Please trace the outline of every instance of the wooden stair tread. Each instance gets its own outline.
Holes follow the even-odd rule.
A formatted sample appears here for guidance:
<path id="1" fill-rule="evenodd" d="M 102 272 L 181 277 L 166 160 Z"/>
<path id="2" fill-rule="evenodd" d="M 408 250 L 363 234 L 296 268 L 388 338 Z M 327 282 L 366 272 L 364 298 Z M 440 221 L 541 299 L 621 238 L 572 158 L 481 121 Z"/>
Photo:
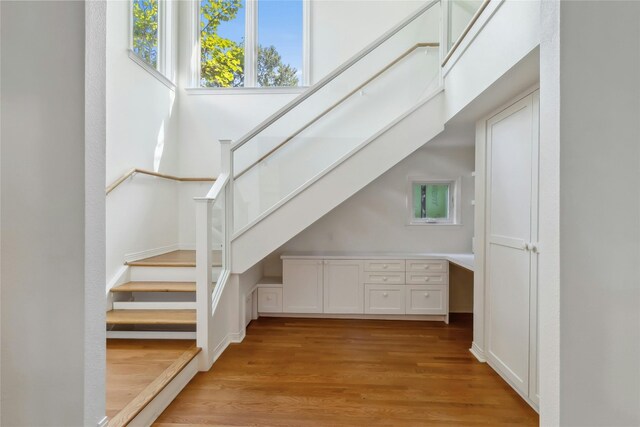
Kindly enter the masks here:
<path id="1" fill-rule="evenodd" d="M 109 420 L 108 427 L 119 427 L 128 425 L 173 379 L 192 361 L 201 350 L 200 348 L 194 346 L 183 353 L 163 372 L 152 382 L 146 387 L 114 417 Z"/>
<path id="2" fill-rule="evenodd" d="M 144 267 L 196 267 L 196 252 L 192 250 L 178 250 L 163 254 L 135 261 L 127 262 L 126 265 Z M 212 266 L 217 267 L 221 267 L 222 251 L 212 251 Z"/>
<path id="3" fill-rule="evenodd" d="M 196 325 L 196 310 L 127 310 L 111 310 L 106 313 L 106 323 L 109 325 Z"/>
<path id="4" fill-rule="evenodd" d="M 128 282 L 115 287 L 110 290 L 112 292 L 196 292 L 196 282 L 164 282 L 150 281 L 148 282 Z"/>

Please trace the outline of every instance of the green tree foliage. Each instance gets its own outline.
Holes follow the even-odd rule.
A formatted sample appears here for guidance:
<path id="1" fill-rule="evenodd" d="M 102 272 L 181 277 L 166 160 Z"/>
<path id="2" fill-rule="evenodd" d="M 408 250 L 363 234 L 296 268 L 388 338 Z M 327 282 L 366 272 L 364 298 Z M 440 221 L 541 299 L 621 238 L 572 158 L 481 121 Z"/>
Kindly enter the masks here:
<path id="1" fill-rule="evenodd" d="M 244 42 L 238 43 L 222 37 L 218 33 L 218 29 L 221 23 L 235 19 L 242 5 L 241 0 L 201 0 L 201 85 L 208 87 L 240 87 L 244 85 Z M 259 86 L 298 86 L 297 70 L 289 65 L 282 62 L 281 56 L 273 46 L 266 48 L 259 46 L 258 51 L 257 77 Z"/>
<path id="2" fill-rule="evenodd" d="M 201 5 L 201 83 L 204 86 L 223 87 L 238 86 L 242 84 L 242 80 L 239 76 L 244 74 L 244 49 L 242 45 L 218 35 L 218 29 L 221 23 L 230 21 L 236 18 L 238 12 L 241 7 L 241 0 L 202 0 Z"/>
<path id="3" fill-rule="evenodd" d="M 259 86 L 266 87 L 276 87 L 297 86 L 299 82 L 296 69 L 288 64 L 284 64 L 280 55 L 274 46 L 270 46 L 266 48 L 259 45 L 257 78 Z"/>
<path id="4" fill-rule="evenodd" d="M 158 57 L 158 0 L 135 0 L 133 3 L 133 51 L 153 67 L 157 67 Z"/>

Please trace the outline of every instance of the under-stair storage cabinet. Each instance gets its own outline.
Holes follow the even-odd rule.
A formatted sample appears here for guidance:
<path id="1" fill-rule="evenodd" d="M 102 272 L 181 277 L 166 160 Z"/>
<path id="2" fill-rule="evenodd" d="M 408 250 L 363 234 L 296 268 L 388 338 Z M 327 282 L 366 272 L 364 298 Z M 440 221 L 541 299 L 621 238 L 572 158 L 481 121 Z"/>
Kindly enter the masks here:
<path id="1" fill-rule="evenodd" d="M 363 261 L 357 260 L 324 260 L 323 265 L 324 301 L 323 312 L 335 314 L 348 313 L 364 313 L 364 281 Z"/>
<path id="2" fill-rule="evenodd" d="M 339 315 L 362 315 L 385 316 L 422 315 L 439 316 L 428 320 L 443 320 L 448 323 L 449 288 L 448 269 L 448 261 L 443 259 L 358 259 L 344 256 L 340 259 L 326 259 L 316 255 L 305 259 L 302 255 L 285 256 L 283 258 L 283 280 L 282 297 L 284 313 Z"/>
<path id="3" fill-rule="evenodd" d="M 485 351 L 488 362 L 499 373 L 521 394 L 534 404 L 538 404 L 537 335 L 538 204 L 538 129 L 539 93 L 536 91 L 512 104 L 480 125 L 485 128 L 485 210 L 484 251 L 485 339 Z"/>
<path id="4" fill-rule="evenodd" d="M 286 260 L 283 265 L 283 287 L 282 289 L 283 313 L 323 313 L 323 261 L 315 259 L 296 259 L 294 260 Z"/>

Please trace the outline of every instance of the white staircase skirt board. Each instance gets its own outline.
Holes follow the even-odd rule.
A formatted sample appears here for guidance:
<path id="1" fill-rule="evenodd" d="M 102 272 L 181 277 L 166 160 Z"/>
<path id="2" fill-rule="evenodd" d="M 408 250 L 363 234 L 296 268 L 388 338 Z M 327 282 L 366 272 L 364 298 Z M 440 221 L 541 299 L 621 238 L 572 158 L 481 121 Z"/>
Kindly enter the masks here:
<path id="1" fill-rule="evenodd" d="M 178 331 L 129 331 L 124 330 L 120 331 L 106 331 L 106 339 L 175 339 L 196 340 L 196 332 Z"/>
<path id="2" fill-rule="evenodd" d="M 196 302 L 191 302 L 185 301 L 181 302 L 149 301 L 122 301 L 120 302 L 114 302 L 112 307 L 116 310 L 125 309 L 141 310 L 139 309 L 158 310 L 180 310 L 187 309 L 196 310 Z"/>
<path id="3" fill-rule="evenodd" d="M 196 374 L 198 371 L 197 356 L 191 360 L 173 380 L 127 425 L 131 427 L 145 426 L 150 426 L 162 413 Z"/>
<path id="4" fill-rule="evenodd" d="M 130 281 L 165 281 L 188 282 L 195 282 L 195 267 L 149 267 L 131 266 L 130 270 Z M 212 276 L 215 281 L 221 272 L 221 267 L 212 267 Z"/>
<path id="5" fill-rule="evenodd" d="M 233 263 L 232 269 L 233 273 L 242 273 L 341 203 L 444 130 L 444 96 L 441 92 L 340 164 L 251 227 L 245 232 L 234 239 L 231 246 Z"/>

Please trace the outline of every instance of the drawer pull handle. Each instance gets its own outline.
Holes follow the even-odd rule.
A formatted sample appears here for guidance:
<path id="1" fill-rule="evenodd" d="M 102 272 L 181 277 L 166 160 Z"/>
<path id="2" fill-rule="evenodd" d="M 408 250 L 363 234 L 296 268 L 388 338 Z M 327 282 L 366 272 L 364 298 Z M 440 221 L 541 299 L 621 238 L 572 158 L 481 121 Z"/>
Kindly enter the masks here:
<path id="1" fill-rule="evenodd" d="M 383 293 L 383 297 L 386 297 L 384 298 L 388 297 L 388 293 L 386 292 L 385 292 Z"/>
<path id="2" fill-rule="evenodd" d="M 430 280 L 429 277 L 425 277 L 424 280 L 425 282 Z"/>
<path id="3" fill-rule="evenodd" d="M 385 263 L 383 266 L 383 269 L 387 269 L 388 267 L 387 263 L 386 265 Z"/>
<path id="4" fill-rule="evenodd" d="M 428 298 L 429 297 L 429 293 L 427 292 L 425 292 L 424 295 L 425 298 Z"/>
<path id="5" fill-rule="evenodd" d="M 387 277 L 383 277 L 383 281 L 386 281 L 384 282 L 388 281 L 388 278 Z"/>
<path id="6" fill-rule="evenodd" d="M 267 301 L 271 301 L 272 299 L 272 297 L 270 296 L 268 296 L 266 297 Z"/>

